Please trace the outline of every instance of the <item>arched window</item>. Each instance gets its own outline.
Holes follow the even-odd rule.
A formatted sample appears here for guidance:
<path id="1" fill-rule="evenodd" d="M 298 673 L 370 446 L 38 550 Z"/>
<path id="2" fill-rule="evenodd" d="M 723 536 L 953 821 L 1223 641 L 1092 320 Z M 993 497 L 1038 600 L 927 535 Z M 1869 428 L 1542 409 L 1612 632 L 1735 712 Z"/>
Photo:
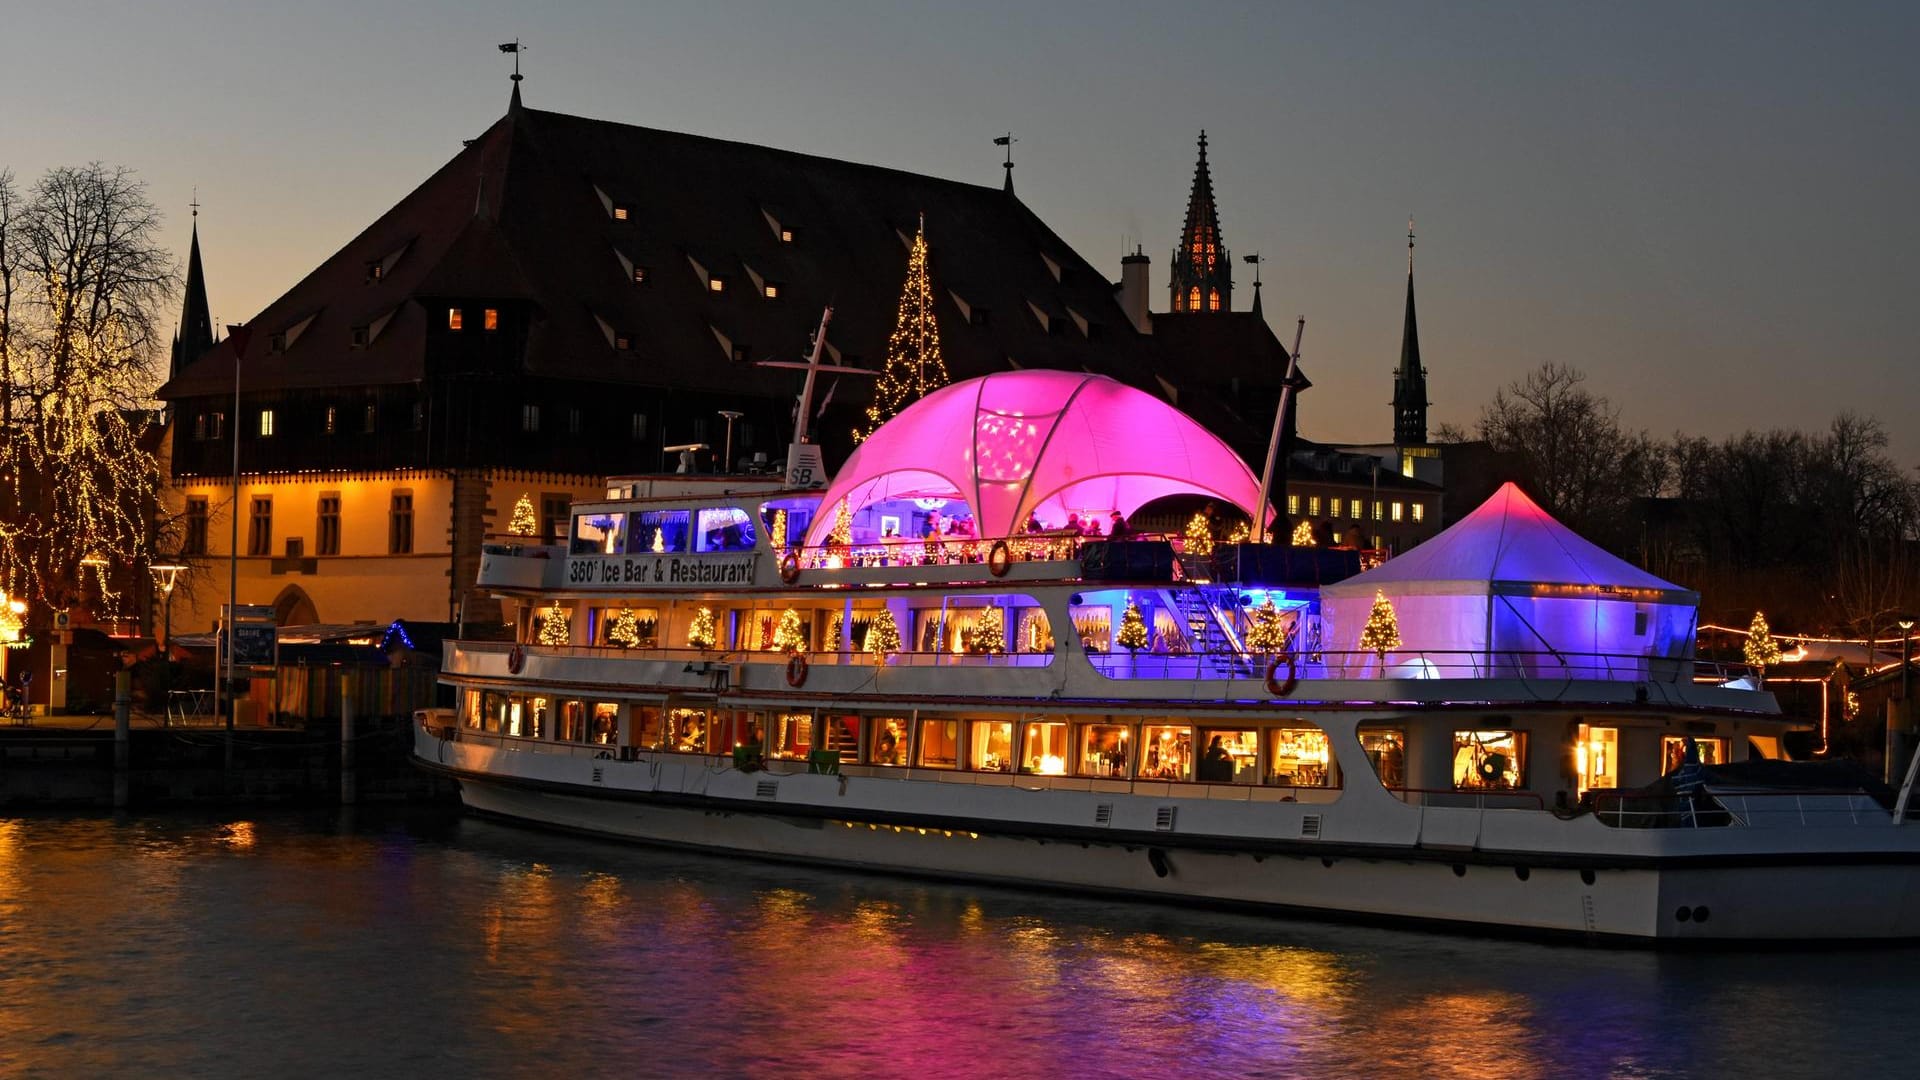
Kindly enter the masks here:
<path id="1" fill-rule="evenodd" d="M 1199 310 L 1201 305 L 1201 290 L 1197 286 L 1190 288 L 1187 307 L 1190 310 Z"/>

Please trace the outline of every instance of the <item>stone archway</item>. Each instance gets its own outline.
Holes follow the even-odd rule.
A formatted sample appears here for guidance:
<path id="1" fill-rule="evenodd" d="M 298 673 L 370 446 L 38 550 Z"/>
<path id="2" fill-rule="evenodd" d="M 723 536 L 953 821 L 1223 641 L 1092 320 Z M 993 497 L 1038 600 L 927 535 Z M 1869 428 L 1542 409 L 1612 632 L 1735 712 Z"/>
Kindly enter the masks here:
<path id="1" fill-rule="evenodd" d="M 304 589 L 297 585 L 289 585 L 281 592 L 272 605 L 274 622 L 278 626 L 292 626 L 313 624 L 319 622 L 315 605 Z"/>

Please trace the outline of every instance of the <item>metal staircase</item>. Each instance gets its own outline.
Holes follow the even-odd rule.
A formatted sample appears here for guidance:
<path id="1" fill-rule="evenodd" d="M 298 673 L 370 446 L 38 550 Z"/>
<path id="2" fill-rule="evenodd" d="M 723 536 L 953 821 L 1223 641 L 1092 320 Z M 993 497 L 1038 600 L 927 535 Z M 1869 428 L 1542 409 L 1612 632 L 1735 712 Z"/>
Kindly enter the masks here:
<path id="1" fill-rule="evenodd" d="M 1163 601 L 1179 613 L 1192 649 L 1203 658 L 1202 670 L 1211 677 L 1232 678 L 1255 678 L 1261 675 L 1254 660 L 1247 656 L 1228 612 L 1236 596 L 1236 590 L 1230 586 L 1212 585 L 1189 585 L 1163 590 Z"/>

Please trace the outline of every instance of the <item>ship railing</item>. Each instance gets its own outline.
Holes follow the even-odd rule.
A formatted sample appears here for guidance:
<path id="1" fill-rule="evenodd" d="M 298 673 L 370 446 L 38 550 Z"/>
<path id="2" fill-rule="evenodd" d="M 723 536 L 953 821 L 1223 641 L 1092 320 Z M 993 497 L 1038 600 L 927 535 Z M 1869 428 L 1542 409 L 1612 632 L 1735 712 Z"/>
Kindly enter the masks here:
<path id="1" fill-rule="evenodd" d="M 810 665 L 888 667 L 1045 667 L 1053 661 L 1053 651 L 1012 651 L 1001 653 L 902 650 L 885 653 L 884 665 L 879 655 L 861 650 L 807 650 L 799 653 Z M 748 663 L 786 666 L 794 654 L 783 650 L 705 649 L 642 644 L 631 648 L 611 645 L 541 645 L 526 643 L 519 646 L 531 655 L 585 659 L 623 659 L 716 664 Z M 462 642 L 459 647 L 469 652 L 506 654 L 516 647 L 512 642 Z"/>
<path id="2" fill-rule="evenodd" d="M 1427 807 L 1445 807 L 1484 810 L 1512 809 L 1525 810 L 1545 810 L 1545 800 L 1536 792 L 1519 790 L 1443 788 L 1425 788 L 1398 786 L 1389 786 L 1385 789 L 1406 804 Z"/>
<path id="3" fill-rule="evenodd" d="M 1333 679 L 1435 680 L 1440 679 L 1506 679 L 1559 682 L 1581 680 L 1677 683 L 1681 681 L 1727 683 L 1752 674 L 1750 666 L 1630 654 L 1508 650 L 1390 650 L 1384 655 L 1371 651 L 1338 652 L 1325 650 L 1292 656 L 1244 651 L 1221 653 L 1194 651 L 1176 653 L 1119 649 L 1101 651 L 1087 650 L 1087 660 L 1101 675 L 1115 679 L 1218 679 L 1238 665 L 1255 660 L 1262 675 L 1271 667 L 1275 681 Z"/>
<path id="4" fill-rule="evenodd" d="M 1638 791 L 1590 793 L 1595 815 L 1605 825 L 1621 828 L 1792 827 L 1835 826 L 1886 822 L 1888 811 L 1873 795 L 1856 789 L 1813 789 L 1797 791 L 1701 791 L 1685 794 Z"/>

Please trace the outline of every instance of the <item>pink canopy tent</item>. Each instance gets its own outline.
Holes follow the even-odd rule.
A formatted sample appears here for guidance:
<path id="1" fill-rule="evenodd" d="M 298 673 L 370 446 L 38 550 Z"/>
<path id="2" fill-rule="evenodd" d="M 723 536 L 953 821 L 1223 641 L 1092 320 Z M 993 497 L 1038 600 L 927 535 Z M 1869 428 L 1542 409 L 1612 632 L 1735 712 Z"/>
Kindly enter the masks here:
<path id="1" fill-rule="evenodd" d="M 1656 662 L 1692 657 L 1699 594 L 1665 581 L 1602 550 L 1557 521 L 1510 482 L 1477 509 L 1435 537 L 1368 572 L 1322 589 L 1323 639 L 1332 666 L 1371 667 L 1377 662 L 1358 645 L 1377 593 L 1393 603 L 1402 646 L 1388 654 L 1388 666 L 1404 670 L 1409 663 L 1431 675 L 1578 673 L 1581 677 L 1641 679 L 1680 668 Z"/>
<path id="2" fill-rule="evenodd" d="M 1035 514 L 1052 527 L 1062 524 L 1070 512 L 1120 512 L 1127 516 L 1154 499 L 1173 494 L 1202 494 L 1252 513 L 1259 496 L 1256 476 L 1224 442 L 1170 405 L 1104 376 L 1051 370 L 1026 370 L 998 373 L 950 385 L 913 403 L 859 446 L 824 495 L 822 508 L 831 508 L 844 498 L 853 514 L 889 499 L 962 499 L 974 515 L 980 537 L 1013 535 Z M 835 515 L 828 509 L 815 518 L 806 540 L 811 546 L 825 543 Z"/>

